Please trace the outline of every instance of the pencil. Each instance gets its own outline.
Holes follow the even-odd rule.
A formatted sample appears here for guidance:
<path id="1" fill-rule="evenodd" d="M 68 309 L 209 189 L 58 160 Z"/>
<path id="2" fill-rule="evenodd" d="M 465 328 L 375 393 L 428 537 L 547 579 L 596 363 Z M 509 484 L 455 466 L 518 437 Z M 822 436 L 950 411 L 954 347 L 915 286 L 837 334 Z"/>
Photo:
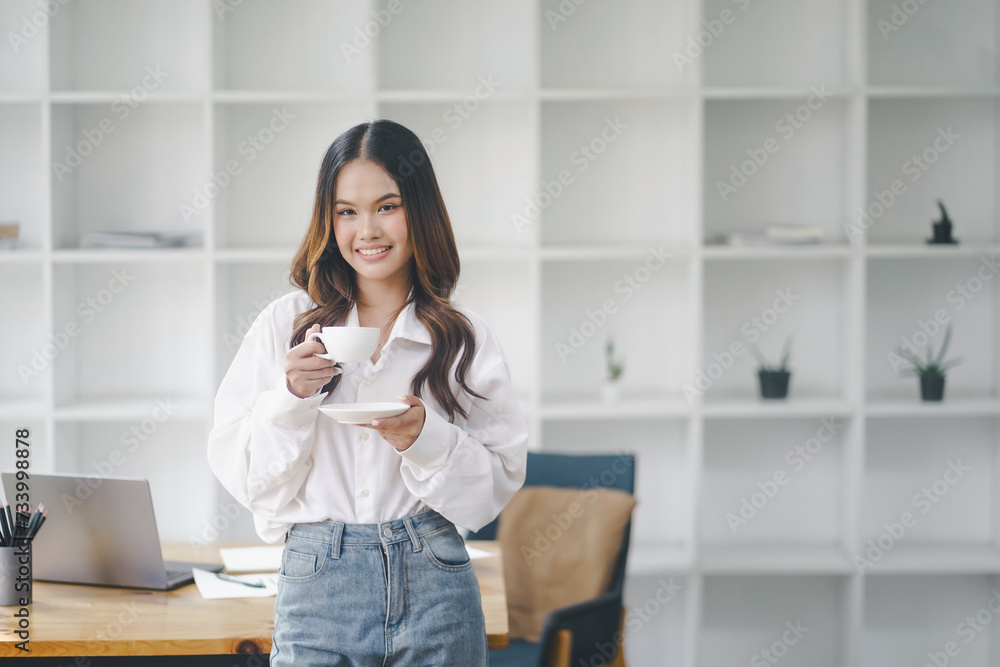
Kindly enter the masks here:
<path id="1" fill-rule="evenodd" d="M 41 526 L 44 522 L 48 513 L 46 509 L 42 514 L 40 518 L 34 528 L 34 531 L 28 537 L 34 538 Z"/>

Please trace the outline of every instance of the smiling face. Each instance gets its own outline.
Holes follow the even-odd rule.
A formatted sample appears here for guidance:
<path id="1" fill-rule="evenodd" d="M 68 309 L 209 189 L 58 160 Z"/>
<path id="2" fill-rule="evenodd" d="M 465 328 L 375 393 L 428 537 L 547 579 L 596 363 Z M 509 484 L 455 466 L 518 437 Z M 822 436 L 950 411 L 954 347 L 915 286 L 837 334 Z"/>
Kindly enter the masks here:
<path id="1" fill-rule="evenodd" d="M 334 234 L 342 256 L 356 272 L 358 285 L 362 292 L 378 283 L 397 286 L 410 284 L 410 265 L 413 254 L 408 235 L 406 216 L 398 185 L 384 169 L 374 162 L 362 159 L 356 159 L 344 165 L 339 171 L 335 188 Z"/>

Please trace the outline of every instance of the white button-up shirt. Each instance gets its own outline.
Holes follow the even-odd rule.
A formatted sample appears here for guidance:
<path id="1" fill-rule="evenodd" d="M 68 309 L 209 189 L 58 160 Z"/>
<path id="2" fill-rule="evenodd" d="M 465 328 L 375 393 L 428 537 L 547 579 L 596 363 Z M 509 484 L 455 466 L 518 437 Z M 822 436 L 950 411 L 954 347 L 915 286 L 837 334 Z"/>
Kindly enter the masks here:
<path id="1" fill-rule="evenodd" d="M 408 449 L 399 453 L 374 430 L 336 422 L 316 409 L 322 404 L 391 401 L 410 392 L 410 382 L 431 355 L 431 335 L 416 316 L 413 304 L 408 304 L 398 316 L 377 362 L 344 363 L 341 382 L 333 395 L 324 392 L 298 399 L 287 387 L 284 367 L 296 315 L 316 307 L 305 291 L 296 290 L 270 303 L 254 321 L 220 386 L 214 405 L 214 423 L 208 439 L 208 460 L 216 476 L 236 500 L 253 512 L 256 530 L 266 542 L 279 542 L 292 524 L 332 520 L 350 523 L 380 523 L 432 508 L 462 528 L 477 530 L 495 518 L 524 481 L 528 430 L 512 388 L 507 364 L 497 339 L 481 317 L 461 307 L 475 329 L 476 352 L 465 382 L 487 400 L 468 396 L 449 373 L 451 389 L 469 416 L 450 421 L 425 384 L 421 395 L 426 414 L 421 433 Z M 346 326 L 359 326 L 356 306 L 346 320 Z"/>

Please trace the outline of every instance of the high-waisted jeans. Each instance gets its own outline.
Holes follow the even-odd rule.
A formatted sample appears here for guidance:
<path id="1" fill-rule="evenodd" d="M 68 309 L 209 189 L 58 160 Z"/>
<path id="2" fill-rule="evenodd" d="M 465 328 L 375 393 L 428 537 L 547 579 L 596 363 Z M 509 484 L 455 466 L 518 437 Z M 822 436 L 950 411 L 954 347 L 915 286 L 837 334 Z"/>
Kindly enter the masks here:
<path id="1" fill-rule="evenodd" d="M 346 666 L 477 667 L 488 665 L 486 635 L 478 583 L 463 541 L 452 523 L 433 510 L 378 524 L 346 524 L 338 522 L 295 524 L 286 536 L 275 606 L 275 626 L 270 664 L 274 667 Z"/>

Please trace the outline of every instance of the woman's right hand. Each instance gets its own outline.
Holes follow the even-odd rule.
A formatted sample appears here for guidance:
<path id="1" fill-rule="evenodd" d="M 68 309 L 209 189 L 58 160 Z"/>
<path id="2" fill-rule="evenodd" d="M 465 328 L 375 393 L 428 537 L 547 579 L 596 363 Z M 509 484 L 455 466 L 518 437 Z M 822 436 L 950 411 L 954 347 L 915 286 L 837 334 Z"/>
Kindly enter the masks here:
<path id="1" fill-rule="evenodd" d="M 334 361 L 315 356 L 327 352 L 319 339 L 308 339 L 309 334 L 322 331 L 319 324 L 315 324 L 306 332 L 304 342 L 292 347 L 286 355 L 285 371 L 287 387 L 292 394 L 299 398 L 306 398 L 315 394 L 336 375 L 340 374 L 343 370 Z"/>

